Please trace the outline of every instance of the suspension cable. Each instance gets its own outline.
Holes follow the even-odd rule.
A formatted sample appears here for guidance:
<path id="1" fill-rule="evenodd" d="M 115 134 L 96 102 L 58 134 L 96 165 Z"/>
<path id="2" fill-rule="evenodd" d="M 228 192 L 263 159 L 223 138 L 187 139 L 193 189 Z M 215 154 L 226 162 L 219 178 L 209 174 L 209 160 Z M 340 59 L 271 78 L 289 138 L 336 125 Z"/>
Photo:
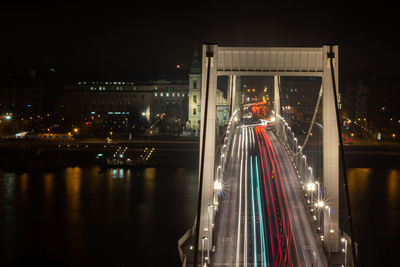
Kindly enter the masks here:
<path id="1" fill-rule="evenodd" d="M 301 147 L 298 152 L 293 152 L 289 145 L 288 147 L 289 151 L 292 156 L 297 156 L 302 153 L 302 151 L 307 144 L 309 139 L 310 133 L 311 135 L 312 128 L 315 122 L 316 116 L 318 112 L 323 93 L 323 89 L 322 85 L 321 85 L 318 98 L 317 101 L 314 111 L 312 119 L 308 129 L 306 137 Z M 281 119 L 282 121 L 282 118 L 278 118 Z M 286 133 L 285 134 L 286 136 Z"/>
<path id="2" fill-rule="evenodd" d="M 343 168 L 342 169 L 343 173 L 346 201 L 348 214 L 348 218 L 350 231 L 351 244 L 353 257 L 352 256 L 353 261 L 353 265 L 356 267 L 358 266 L 357 258 L 355 250 L 353 225 L 352 221 L 351 210 L 349 194 L 348 183 L 344 154 L 343 143 L 343 139 L 341 133 L 340 115 L 338 107 L 335 76 L 333 62 L 334 55 L 333 50 L 331 45 L 329 50 L 328 57 L 330 62 L 331 74 L 332 84 L 334 96 L 335 106 L 335 110 L 337 121 L 337 126 L 339 138 L 340 150 L 342 164 Z"/>

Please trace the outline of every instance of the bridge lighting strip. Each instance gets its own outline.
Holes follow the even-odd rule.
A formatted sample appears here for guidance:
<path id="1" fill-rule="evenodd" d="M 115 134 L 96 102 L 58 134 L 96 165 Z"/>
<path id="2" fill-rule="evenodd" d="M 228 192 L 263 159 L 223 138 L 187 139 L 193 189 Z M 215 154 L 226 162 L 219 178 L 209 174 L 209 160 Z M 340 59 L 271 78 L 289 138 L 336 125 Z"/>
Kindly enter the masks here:
<path id="1" fill-rule="evenodd" d="M 235 135 L 236 129 L 236 127 L 233 132 L 233 143 L 231 151 L 231 157 L 232 159 L 235 148 L 236 134 Z M 239 147 L 238 148 L 239 150 Z"/>
<path id="2" fill-rule="evenodd" d="M 245 190 L 245 216 L 244 235 L 244 264 L 247 265 L 247 258 L 248 254 L 247 253 L 248 243 L 248 239 L 247 235 L 248 231 L 248 224 L 247 226 L 248 218 L 248 199 L 247 192 L 248 174 L 247 170 L 248 160 L 248 128 L 245 128 L 245 153 L 246 151 L 245 160 Z"/>
<path id="3" fill-rule="evenodd" d="M 252 156 L 250 156 L 250 168 L 251 186 L 251 192 L 252 210 L 252 216 L 253 230 L 254 248 L 254 266 L 257 267 L 257 247 L 256 230 L 255 213 L 254 194 L 254 190 L 253 171 Z"/>
<path id="4" fill-rule="evenodd" d="M 240 128 L 239 140 L 238 147 L 237 157 L 239 158 L 240 150 L 239 148 L 241 147 L 241 148 L 243 152 L 243 146 L 242 144 L 242 148 L 241 146 L 241 143 L 243 143 L 243 139 L 242 141 L 243 138 L 240 138 L 243 136 L 242 131 L 243 133 L 243 128 Z"/>
<path id="5" fill-rule="evenodd" d="M 263 262 L 262 266 L 267 266 L 267 264 L 265 244 L 264 225 L 263 220 L 263 215 L 261 207 L 261 193 L 259 181 L 260 177 L 259 176 L 258 165 L 257 160 L 257 156 L 255 156 L 255 161 L 257 180 L 257 193 L 259 210 L 260 226 L 261 234 L 262 246 L 261 250 L 263 255 L 262 262 Z"/>
<path id="6" fill-rule="evenodd" d="M 240 169 L 239 188 L 239 203 L 238 222 L 238 232 L 237 237 L 238 237 L 237 241 L 236 260 L 236 267 L 239 267 L 240 253 L 240 234 L 241 226 L 240 221 L 241 215 L 242 195 L 242 175 L 243 169 L 242 171 L 243 163 L 243 144 L 242 142 L 242 147 L 240 147 L 240 142 L 243 137 L 245 136 L 240 133 L 243 131 L 243 128 L 241 128 L 240 127 L 238 152 L 241 151 L 242 157 L 241 155 L 240 165 Z"/>

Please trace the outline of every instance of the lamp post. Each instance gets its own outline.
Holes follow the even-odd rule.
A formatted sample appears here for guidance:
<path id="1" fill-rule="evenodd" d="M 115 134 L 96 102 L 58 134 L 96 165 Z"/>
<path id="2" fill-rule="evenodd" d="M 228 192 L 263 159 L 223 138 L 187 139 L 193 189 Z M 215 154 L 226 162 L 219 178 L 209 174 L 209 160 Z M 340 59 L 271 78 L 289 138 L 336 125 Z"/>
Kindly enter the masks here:
<path id="1" fill-rule="evenodd" d="M 310 181 L 307 185 L 307 191 L 309 191 L 311 196 L 311 210 L 313 210 L 314 203 L 313 202 L 313 196 L 315 189 L 315 183 L 311 182 Z"/>
<path id="2" fill-rule="evenodd" d="M 207 266 L 207 265 L 209 262 L 210 256 L 209 258 L 210 246 L 209 242 L 208 237 L 203 237 L 202 240 L 202 249 L 201 266 L 204 267 L 202 266 Z M 206 244 L 205 246 L 205 242 L 207 242 L 207 253 L 205 257 L 204 253 L 204 251 Z M 205 260 L 206 262 L 203 261 Z"/>
<path id="3" fill-rule="evenodd" d="M 315 185 L 312 173 L 312 167 L 308 167 L 308 168 L 310 171 L 310 175 L 309 182 L 313 184 L 313 188 L 312 186 L 313 190 L 311 192 L 311 206 L 313 206 L 313 197 L 315 189 Z"/>
<path id="4" fill-rule="evenodd" d="M 322 207 L 320 206 L 324 204 L 323 203 L 321 199 L 320 192 L 320 184 L 317 180 L 315 183 L 317 186 L 317 207 Z M 317 211 L 318 223 L 318 227 L 320 227 L 320 208 L 318 208 Z"/>
<path id="5" fill-rule="evenodd" d="M 6 115 L 5 119 L 6 117 L 5 126 L 5 136 L 7 136 L 7 131 L 8 121 L 10 121 L 12 117 L 10 115 Z"/>
<path id="6" fill-rule="evenodd" d="M 298 150 L 299 154 L 297 156 L 297 165 L 299 166 L 301 163 L 300 154 L 301 156 L 301 146 L 300 145 L 296 148 L 300 149 Z"/>
<path id="7" fill-rule="evenodd" d="M 214 224 L 214 212 L 213 203 L 210 203 L 208 206 L 208 227 L 209 231 L 212 231 Z"/>
<path id="8" fill-rule="evenodd" d="M 331 249 L 331 236 L 332 232 L 331 234 L 330 223 L 330 208 L 331 207 L 327 206 L 325 207 L 328 213 L 328 225 L 329 233 L 328 237 L 329 251 L 329 255 L 330 257 Z"/>
<path id="9" fill-rule="evenodd" d="M 341 241 L 344 242 L 344 252 L 343 250 L 344 254 L 344 267 L 347 267 L 347 240 L 344 238 L 342 238 Z"/>
<path id="10" fill-rule="evenodd" d="M 73 130 L 75 134 L 76 134 L 78 138 L 77 138 L 79 142 L 79 129 L 78 128 L 74 128 Z"/>
<path id="11" fill-rule="evenodd" d="M 303 155 L 302 158 L 304 158 L 304 168 L 301 169 L 301 173 L 304 181 L 305 181 L 305 171 L 307 164 L 307 159 L 306 155 Z"/>

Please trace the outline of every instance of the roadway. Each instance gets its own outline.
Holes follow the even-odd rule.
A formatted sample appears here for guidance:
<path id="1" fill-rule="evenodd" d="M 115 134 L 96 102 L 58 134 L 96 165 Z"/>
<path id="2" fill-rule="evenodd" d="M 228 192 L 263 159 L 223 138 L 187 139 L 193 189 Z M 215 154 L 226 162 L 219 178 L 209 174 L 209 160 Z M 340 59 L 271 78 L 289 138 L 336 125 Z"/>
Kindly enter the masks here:
<path id="1" fill-rule="evenodd" d="M 265 126 L 243 125 L 236 128 L 227 157 L 224 179 L 224 187 L 225 195 L 219 197 L 219 211 L 216 218 L 216 226 L 214 238 L 215 250 L 212 260 L 213 266 L 327 266 L 326 260 L 321 247 L 317 242 L 302 200 L 300 186 L 294 169 L 289 156 L 273 131 L 267 130 Z"/>

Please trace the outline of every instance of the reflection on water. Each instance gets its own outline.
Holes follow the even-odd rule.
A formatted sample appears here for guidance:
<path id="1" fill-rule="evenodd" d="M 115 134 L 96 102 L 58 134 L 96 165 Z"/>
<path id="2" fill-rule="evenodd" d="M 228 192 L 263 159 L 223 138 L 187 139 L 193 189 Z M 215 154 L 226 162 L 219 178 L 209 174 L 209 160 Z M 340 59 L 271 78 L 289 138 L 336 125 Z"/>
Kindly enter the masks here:
<path id="1" fill-rule="evenodd" d="M 53 173 L 27 173 L 21 174 L 0 172 L 0 266 L 164 266 L 179 266 L 179 259 L 176 247 L 177 241 L 186 230 L 191 227 L 194 219 L 197 188 L 197 170 L 190 170 L 183 168 L 151 168 L 136 170 L 128 170 L 118 169 L 101 172 L 98 167 L 79 168 L 73 167 Z"/>
<path id="2" fill-rule="evenodd" d="M 67 213 L 69 218 L 70 223 L 77 223 L 81 214 L 80 211 L 80 198 L 82 178 L 82 170 L 78 166 L 73 168 L 67 168 L 65 172 L 66 174 L 65 181 L 67 209 Z"/>
<path id="3" fill-rule="evenodd" d="M 28 183 L 29 175 L 26 173 L 25 173 L 20 176 L 20 194 L 22 199 L 25 201 L 28 193 Z"/>
<path id="4" fill-rule="evenodd" d="M 52 198 L 54 178 L 54 174 L 52 173 L 47 173 L 43 175 L 44 185 L 45 194 L 48 201 L 49 202 L 50 202 Z"/>
<path id="5" fill-rule="evenodd" d="M 20 174 L 0 172 L 0 266 L 67 266 L 179 266 L 179 260 L 176 248 L 177 241 L 186 230 L 193 224 L 197 198 L 197 170 L 190 170 L 183 168 L 150 168 L 138 170 L 127 170 L 119 169 L 100 172 L 99 167 L 79 168 L 67 168 L 57 173 L 28 173 Z M 400 235 L 400 169 L 386 169 L 353 168 L 348 170 L 349 185 L 356 238 L 359 243 L 360 263 L 364 266 L 383 266 L 383 260 L 396 266 Z"/>
<path id="6" fill-rule="evenodd" d="M 386 264 L 396 265 L 397 261 L 397 251 L 399 247 L 400 233 L 400 200 L 399 196 L 400 192 L 400 169 L 388 169 L 353 168 L 348 170 L 348 174 L 349 190 L 353 216 L 353 221 L 356 239 L 359 243 L 360 263 L 361 266 L 382 266 Z"/>
<path id="7" fill-rule="evenodd" d="M 400 174 L 400 170 L 392 169 L 389 172 L 387 181 L 388 203 L 389 208 L 395 208 L 397 204 L 398 206 L 399 194 L 399 184 Z"/>

